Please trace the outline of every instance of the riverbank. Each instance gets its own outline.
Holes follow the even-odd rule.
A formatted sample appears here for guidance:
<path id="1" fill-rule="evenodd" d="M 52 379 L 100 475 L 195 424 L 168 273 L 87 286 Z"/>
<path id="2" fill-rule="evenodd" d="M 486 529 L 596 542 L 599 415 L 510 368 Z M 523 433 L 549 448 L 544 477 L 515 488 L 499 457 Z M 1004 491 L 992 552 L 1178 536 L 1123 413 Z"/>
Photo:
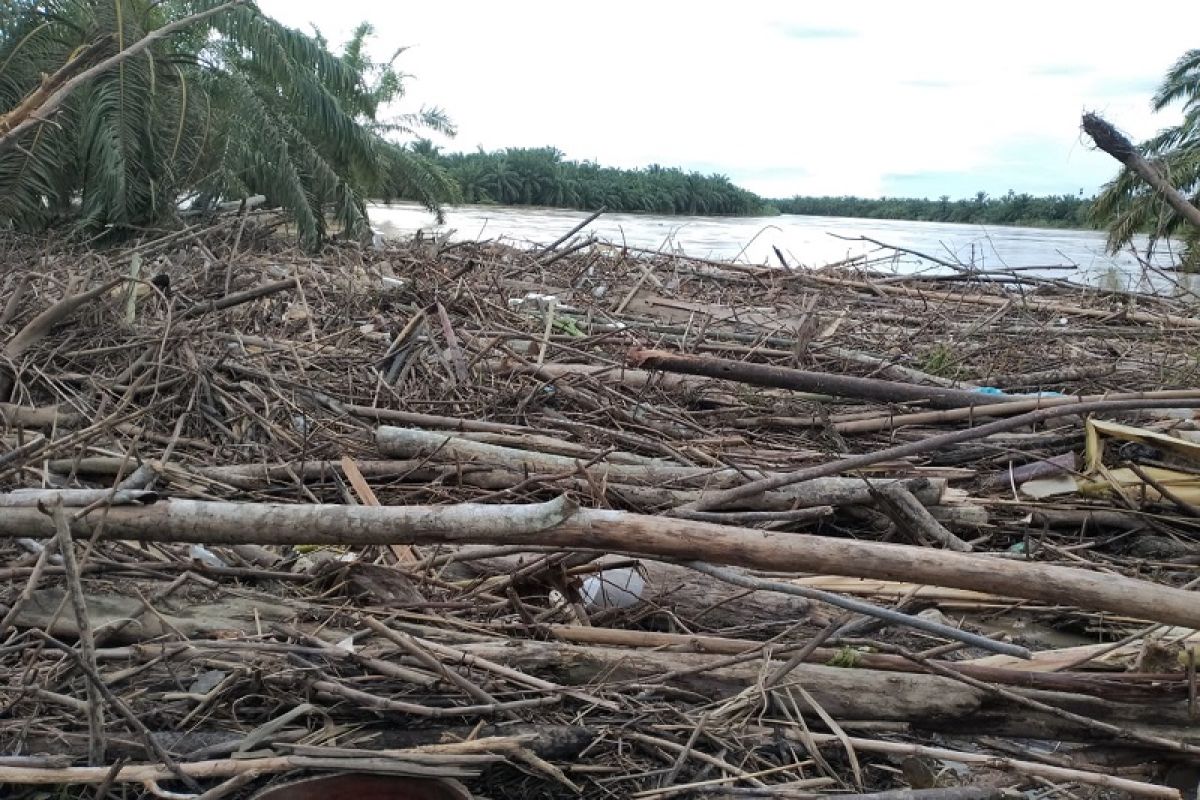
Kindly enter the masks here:
<path id="1" fill-rule="evenodd" d="M 819 217 L 680 217 L 605 213 L 587 228 L 601 239 L 659 252 L 670 252 L 753 265 L 779 265 L 779 253 L 793 266 L 814 268 L 861 254 L 885 258 L 874 267 L 898 275 L 919 273 L 939 276 L 948 272 L 937 260 L 975 269 L 1017 268 L 1035 274 L 1104 288 L 1140 291 L 1155 290 L 1164 284 L 1152 269 L 1169 270 L 1177 261 L 1168 242 L 1161 242 L 1145 268 L 1142 257 L 1127 250 L 1112 256 L 1106 252 L 1104 234 L 1096 232 Z M 487 206 L 459 206 L 446 208 L 446 225 L 438 226 L 429 212 L 411 203 L 371 207 L 372 222 L 387 235 L 402 238 L 421 231 L 429 235 L 449 236 L 452 241 L 495 240 L 535 247 L 553 239 L 591 215 L 574 211 Z M 1134 242 L 1142 255 L 1149 244 L 1141 237 Z M 877 241 L 908 252 L 878 247 Z M 912 253 L 924 253 L 936 260 L 918 257 Z"/>
<path id="2" fill-rule="evenodd" d="M 937 787 L 975 798 L 1052 781 L 1083 797 L 1111 791 L 1175 799 L 1174 766 L 1200 746 L 1190 706 L 1200 608 L 1186 588 L 1198 576 L 1195 385 L 1200 324 L 1189 298 L 1098 291 L 1021 273 L 902 277 L 876 271 L 885 255 L 793 272 L 567 239 L 554 249 L 428 239 L 326 248 L 317 259 L 282 245 L 254 214 L 108 252 L 48 252 L 42 242 L 6 239 L 0 315 L 0 536 L 7 715 L 0 723 L 0 782 L 11 797 L 48 783 L 83 798 L 105 780 L 139 789 L 240 798 L 272 781 L 347 772 L 426 781 L 447 797 L 729 797 Z M 72 555 L 67 536 L 91 542 Z"/>

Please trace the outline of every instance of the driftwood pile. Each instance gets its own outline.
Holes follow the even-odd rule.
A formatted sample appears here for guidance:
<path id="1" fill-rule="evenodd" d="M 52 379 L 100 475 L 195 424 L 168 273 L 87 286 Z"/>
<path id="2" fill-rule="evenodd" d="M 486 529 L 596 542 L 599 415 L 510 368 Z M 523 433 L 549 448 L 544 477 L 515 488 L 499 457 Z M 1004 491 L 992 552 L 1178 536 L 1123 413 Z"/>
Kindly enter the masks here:
<path id="1" fill-rule="evenodd" d="M 283 248 L 258 219 L 231 218 L 111 250 L 75 251 L 19 238 L 0 242 L 0 603 L 0 793 L 7 797 L 322 797 L 340 787 L 364 797 L 801 798 L 905 790 L 904 798 L 1194 796 L 1200 773 L 1195 667 L 1200 625 L 1200 477 L 1193 441 L 1200 326 L 1186 291 L 1160 297 L 1088 290 L 1064 282 L 958 268 L 947 278 L 883 278 L 866 258 L 818 269 L 752 267 L 602 245 L 526 248 L 422 239 L 372 248 L 332 245 L 317 259 Z"/>

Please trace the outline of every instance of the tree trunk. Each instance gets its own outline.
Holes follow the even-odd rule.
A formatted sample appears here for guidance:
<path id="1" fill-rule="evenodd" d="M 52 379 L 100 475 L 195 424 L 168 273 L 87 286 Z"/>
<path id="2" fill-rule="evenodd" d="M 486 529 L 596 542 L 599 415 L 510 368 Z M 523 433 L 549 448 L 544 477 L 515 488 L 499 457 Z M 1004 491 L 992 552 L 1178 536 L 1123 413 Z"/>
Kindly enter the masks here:
<path id="1" fill-rule="evenodd" d="M 1098 147 L 1120 162 L 1127 168 L 1136 174 L 1163 196 L 1167 203 L 1181 216 L 1194 226 L 1200 229 L 1200 210 L 1191 204 L 1167 179 L 1156 167 L 1145 160 L 1130 141 L 1108 122 L 1094 113 L 1088 113 L 1083 116 L 1082 123 L 1083 130 L 1090 136 Z"/>

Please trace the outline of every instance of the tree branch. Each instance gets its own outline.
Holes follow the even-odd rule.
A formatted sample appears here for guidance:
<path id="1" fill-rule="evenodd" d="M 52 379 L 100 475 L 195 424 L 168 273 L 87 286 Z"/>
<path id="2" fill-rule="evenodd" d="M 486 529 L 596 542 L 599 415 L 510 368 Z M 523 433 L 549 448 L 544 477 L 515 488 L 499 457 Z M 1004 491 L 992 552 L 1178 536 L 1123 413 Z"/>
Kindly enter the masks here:
<path id="1" fill-rule="evenodd" d="M 8 129 L 0 134 L 0 152 L 14 145 L 19 137 L 32 126 L 44 121 L 56 112 L 70 94 L 89 80 L 110 69 L 149 47 L 157 41 L 193 24 L 235 7 L 245 5 L 248 0 L 231 0 L 219 6 L 178 20 L 151 32 L 137 42 L 69 79 L 39 104 L 35 101 L 43 94 L 45 86 L 36 91 L 5 118 L 2 126 Z M 65 67 L 57 72 L 51 81 L 62 76 Z"/>

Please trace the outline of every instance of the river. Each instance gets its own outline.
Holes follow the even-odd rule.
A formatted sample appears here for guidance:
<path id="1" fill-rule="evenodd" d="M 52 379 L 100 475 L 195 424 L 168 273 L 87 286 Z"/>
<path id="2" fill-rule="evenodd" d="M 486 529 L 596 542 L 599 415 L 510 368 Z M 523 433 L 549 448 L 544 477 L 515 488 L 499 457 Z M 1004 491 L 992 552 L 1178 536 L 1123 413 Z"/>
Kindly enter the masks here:
<path id="1" fill-rule="evenodd" d="M 770 217 L 701 217 L 606 213 L 590 225 L 587 231 L 613 243 L 657 250 L 673 250 L 697 257 L 777 265 L 776 247 L 793 266 L 817 267 L 860 254 L 880 254 L 876 244 L 846 240 L 864 237 L 950 262 L 988 270 L 1020 269 L 1024 274 L 1065 279 L 1112 289 L 1167 290 L 1176 279 L 1145 270 L 1132 253 L 1106 254 L 1102 232 L 867 219 L 786 215 Z M 497 239 L 520 245 L 550 243 L 587 217 L 587 212 L 526 207 L 460 206 L 447 209 L 445 226 L 437 226 L 432 215 L 416 204 L 400 203 L 369 208 L 374 226 L 386 236 L 407 236 L 419 231 L 449 235 L 452 240 Z M 919 272 L 945 273 L 947 268 L 906 253 L 878 266 L 904 275 Z M 1170 252 L 1155 253 L 1152 264 L 1166 269 L 1174 262 Z M 1147 245 L 1143 236 L 1136 244 L 1142 253 Z"/>

